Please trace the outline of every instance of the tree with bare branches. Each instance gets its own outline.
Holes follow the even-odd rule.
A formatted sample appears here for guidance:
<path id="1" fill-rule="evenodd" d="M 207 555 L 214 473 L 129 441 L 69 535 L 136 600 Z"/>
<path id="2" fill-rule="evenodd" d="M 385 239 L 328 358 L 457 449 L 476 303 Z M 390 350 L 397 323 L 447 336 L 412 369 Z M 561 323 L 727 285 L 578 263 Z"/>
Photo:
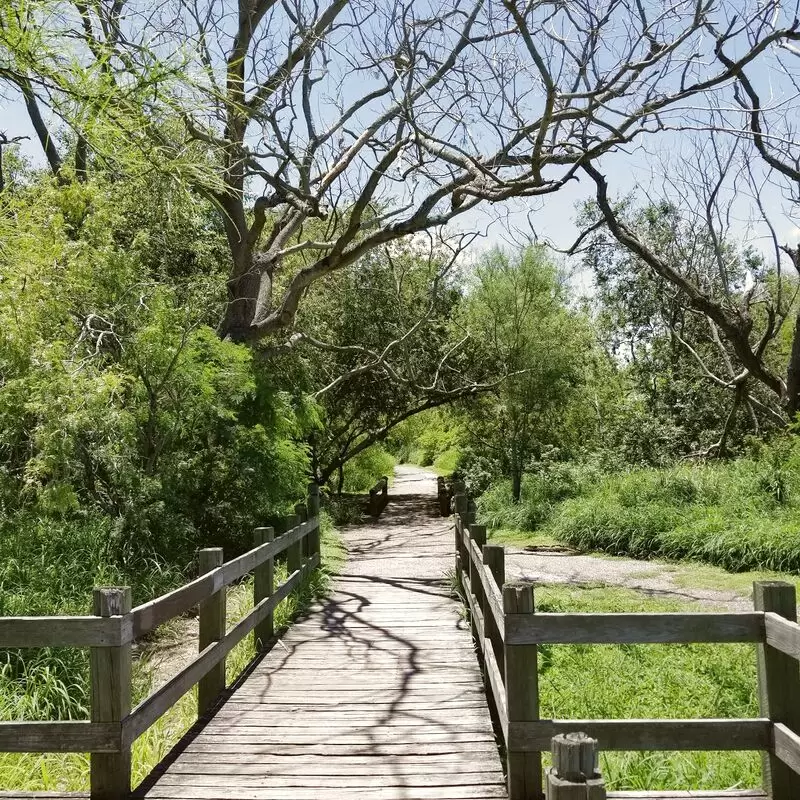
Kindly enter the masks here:
<path id="1" fill-rule="evenodd" d="M 576 3 L 443 0 L 423 8 L 410 0 L 304 2 L 300 0 L 172 0 L 157 7 L 137 1 L 91 4 L 47 1 L 62 13 L 19 20 L 25 31 L 53 23 L 68 36 L 92 79 L 70 83 L 49 65 L 43 81 L 30 83 L 36 99 L 72 93 L 77 131 L 90 142 L 98 114 L 110 115 L 125 132 L 127 144 L 154 160 L 177 162 L 189 151 L 195 166 L 183 165 L 182 177 L 215 202 L 224 224 L 230 252 L 227 307 L 218 332 L 237 341 L 255 341 L 291 326 L 309 286 L 391 242 L 427 230 L 474 225 L 478 205 L 554 193 L 605 154 L 662 128 L 670 113 L 721 90 L 773 47 L 798 41 L 799 22 L 779 4 L 689 0 L 646 6 L 634 0 L 580 0 Z M 26 92 L 13 65 L 5 65 L 0 75 Z M 102 105 L 104 90 L 115 99 Z"/>

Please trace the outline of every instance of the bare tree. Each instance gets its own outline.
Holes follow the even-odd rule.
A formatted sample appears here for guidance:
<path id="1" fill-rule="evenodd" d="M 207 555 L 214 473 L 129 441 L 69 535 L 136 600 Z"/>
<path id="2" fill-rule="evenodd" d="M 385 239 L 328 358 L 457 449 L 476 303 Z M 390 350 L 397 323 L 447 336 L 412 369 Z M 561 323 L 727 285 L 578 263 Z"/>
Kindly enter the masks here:
<path id="1" fill-rule="evenodd" d="M 797 268 L 796 252 L 781 243 L 764 199 L 775 190 L 768 175 L 753 167 L 751 150 L 745 141 L 712 131 L 698 140 L 691 157 L 662 170 L 661 182 L 642 192 L 647 207 L 669 209 L 668 223 L 672 228 L 656 241 L 633 223 L 623 204 L 611 199 L 607 179 L 594 164 L 582 167 L 595 184 L 597 217 L 616 240 L 676 292 L 676 304 L 705 322 L 706 355 L 683 335 L 678 325 L 671 325 L 670 334 L 691 355 L 701 375 L 710 382 L 731 392 L 731 409 L 713 451 L 724 452 L 730 427 L 738 408 L 746 408 L 758 430 L 757 411 L 781 426 L 799 410 L 800 397 L 791 377 L 800 371 L 800 343 L 797 338 L 799 276 L 786 271 L 787 260 Z M 791 351 L 787 362 L 779 363 L 782 328 L 794 316 Z M 754 391 L 754 383 L 767 390 L 766 403 L 763 394 Z M 752 216 L 749 226 L 743 223 L 743 214 Z M 597 230 L 595 222 L 586 230 Z"/>
<path id="2" fill-rule="evenodd" d="M 797 20 L 776 2 L 745 3 L 722 0 L 676 0 L 651 7 L 634 0 L 579 0 L 575 2 L 444 0 L 423 7 L 412 0 L 282 0 L 172 0 L 157 8 L 140 0 L 118 0 L 112 4 L 58 3 L 73 39 L 82 41 L 85 60 L 114 76 L 107 83 L 124 97 L 108 105 L 118 121 L 129 111 L 142 124 L 128 125 L 125 134 L 157 157 L 188 149 L 200 154 L 192 179 L 196 189 L 211 196 L 222 214 L 231 255 L 227 309 L 219 333 L 240 341 L 254 341 L 292 325 L 307 287 L 330 273 L 354 263 L 368 252 L 409 234 L 457 223 L 472 224 L 469 212 L 481 203 L 544 195 L 558 190 L 599 157 L 661 127 L 668 112 L 678 113 L 688 100 L 721 89 L 773 46 L 800 38 Z M 137 109 L 123 88 L 130 82 L 152 86 L 152 96 L 136 95 Z M 736 57 L 723 61 L 716 55 L 738 44 Z M 306 230 L 322 221 L 322 235 L 309 238 Z"/>

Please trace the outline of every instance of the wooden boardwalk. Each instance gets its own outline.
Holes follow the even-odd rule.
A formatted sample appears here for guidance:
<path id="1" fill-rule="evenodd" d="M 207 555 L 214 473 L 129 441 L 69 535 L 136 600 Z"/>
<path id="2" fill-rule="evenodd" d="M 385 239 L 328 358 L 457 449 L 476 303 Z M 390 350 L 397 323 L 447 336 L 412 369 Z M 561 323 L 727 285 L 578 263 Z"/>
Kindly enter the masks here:
<path id="1" fill-rule="evenodd" d="M 435 483 L 403 485 L 402 473 L 381 522 L 348 533 L 350 559 L 330 598 L 294 627 L 250 672 L 212 716 L 192 732 L 160 770 L 135 793 L 138 798 L 204 800 L 302 800 L 358 798 L 373 800 L 453 800 L 506 797 L 504 776 L 471 637 L 459 604 L 450 599 L 444 572 L 452 561 L 452 520 L 435 519 Z"/>

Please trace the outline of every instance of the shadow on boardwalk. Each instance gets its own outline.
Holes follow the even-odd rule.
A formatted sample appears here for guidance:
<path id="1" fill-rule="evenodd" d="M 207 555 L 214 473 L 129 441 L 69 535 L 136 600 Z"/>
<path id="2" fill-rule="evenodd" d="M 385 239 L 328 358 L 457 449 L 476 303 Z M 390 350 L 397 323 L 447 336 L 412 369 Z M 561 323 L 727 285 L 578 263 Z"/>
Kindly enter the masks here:
<path id="1" fill-rule="evenodd" d="M 137 797 L 219 800 L 313 800 L 320 797 L 422 800 L 453 800 L 506 797 L 503 774 L 471 639 L 455 602 L 449 598 L 445 573 L 452 565 L 452 531 L 448 521 L 436 517 L 435 479 L 421 472 L 399 467 L 389 505 L 378 523 L 348 528 L 344 534 L 350 557 L 329 598 L 299 622 L 236 684 L 213 716 L 193 729 L 149 783 L 138 790 Z"/>

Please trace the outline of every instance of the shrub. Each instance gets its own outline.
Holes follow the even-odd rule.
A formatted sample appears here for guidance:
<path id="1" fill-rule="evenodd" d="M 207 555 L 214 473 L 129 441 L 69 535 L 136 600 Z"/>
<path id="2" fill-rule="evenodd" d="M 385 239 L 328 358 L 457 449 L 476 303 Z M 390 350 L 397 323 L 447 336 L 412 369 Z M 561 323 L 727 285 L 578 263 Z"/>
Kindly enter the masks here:
<path id="1" fill-rule="evenodd" d="M 391 476 L 396 462 L 394 457 L 379 445 L 374 445 L 360 453 L 344 465 L 344 472 L 343 491 L 350 492 L 366 492 L 383 476 Z"/>
<path id="2" fill-rule="evenodd" d="M 642 469 L 604 476 L 589 484 L 581 495 L 566 500 L 548 517 L 545 533 L 580 548 L 643 558 L 657 557 L 703 561 L 734 571 L 757 570 L 800 571 L 800 503 L 797 499 L 800 486 L 800 445 L 792 441 L 761 448 L 753 456 L 726 463 L 683 465 L 665 469 Z"/>

